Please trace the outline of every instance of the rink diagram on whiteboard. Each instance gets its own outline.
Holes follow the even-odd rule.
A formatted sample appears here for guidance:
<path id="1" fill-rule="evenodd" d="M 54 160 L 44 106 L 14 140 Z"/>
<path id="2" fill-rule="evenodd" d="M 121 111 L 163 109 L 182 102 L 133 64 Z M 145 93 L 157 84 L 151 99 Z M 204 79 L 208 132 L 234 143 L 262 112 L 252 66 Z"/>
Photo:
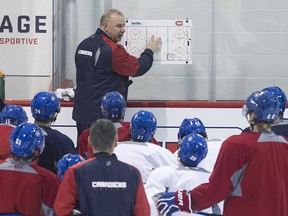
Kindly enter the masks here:
<path id="1" fill-rule="evenodd" d="M 160 37 L 162 41 L 162 46 L 160 52 L 154 54 L 154 63 L 163 64 L 192 64 L 192 22 L 189 18 L 184 20 L 126 20 L 125 32 L 123 38 L 122 42 L 124 47 L 128 53 L 138 58 L 145 48 L 147 42 L 153 34 L 156 38 Z"/>

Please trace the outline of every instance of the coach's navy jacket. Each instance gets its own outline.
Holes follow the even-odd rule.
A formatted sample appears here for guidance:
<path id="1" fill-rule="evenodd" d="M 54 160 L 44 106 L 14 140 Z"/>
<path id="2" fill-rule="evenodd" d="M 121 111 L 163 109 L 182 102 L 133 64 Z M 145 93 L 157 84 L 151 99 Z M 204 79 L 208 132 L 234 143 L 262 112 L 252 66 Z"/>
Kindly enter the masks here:
<path id="1" fill-rule="evenodd" d="M 80 207 L 81 215 L 122 216 L 150 216 L 150 209 L 145 192 L 140 173 L 137 168 L 122 162 L 118 160 L 115 154 L 110 155 L 110 154 L 102 152 L 94 155 L 95 157 L 84 162 L 75 165 L 68 169 L 60 186 L 54 206 L 57 216 L 68 215 L 78 204 Z"/>
<path id="2" fill-rule="evenodd" d="M 135 57 L 127 53 L 123 46 L 112 41 L 104 31 L 98 28 L 96 33 L 82 41 L 77 48 L 75 55 L 76 71 L 76 81 L 77 85 L 75 93 L 73 115 L 73 119 L 77 122 L 84 124 L 90 124 L 98 119 L 103 118 L 100 107 L 102 98 L 108 91 L 117 91 L 123 95 L 127 101 L 127 97 L 129 81 L 129 76 L 135 77 L 143 75 L 151 68 L 153 61 L 153 52 L 149 49 L 145 50 L 138 59 Z"/>

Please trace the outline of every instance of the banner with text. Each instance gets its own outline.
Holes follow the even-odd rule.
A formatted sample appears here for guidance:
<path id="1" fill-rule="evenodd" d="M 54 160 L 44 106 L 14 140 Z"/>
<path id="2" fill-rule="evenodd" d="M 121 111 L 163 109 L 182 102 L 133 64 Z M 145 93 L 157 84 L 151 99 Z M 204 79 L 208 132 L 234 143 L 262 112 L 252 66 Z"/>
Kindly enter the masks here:
<path id="1" fill-rule="evenodd" d="M 53 34 L 52 30 L 53 22 L 53 1 L 47 0 L 0 0 L 1 4 L 0 11 L 0 48 L 1 52 L 0 59 L 0 71 L 3 71 L 6 75 L 19 76 L 43 76 L 48 77 L 52 75 L 53 51 Z"/>

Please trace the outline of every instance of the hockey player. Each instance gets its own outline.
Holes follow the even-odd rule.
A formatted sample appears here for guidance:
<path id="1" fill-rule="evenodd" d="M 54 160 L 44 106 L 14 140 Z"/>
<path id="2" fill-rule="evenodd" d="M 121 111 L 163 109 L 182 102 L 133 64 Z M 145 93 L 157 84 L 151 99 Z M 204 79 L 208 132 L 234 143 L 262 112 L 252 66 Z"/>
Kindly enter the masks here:
<path id="1" fill-rule="evenodd" d="M 200 163 L 200 167 L 205 168 L 207 171 L 212 172 L 218 154 L 221 146 L 222 144 L 222 140 L 218 139 L 213 139 L 209 140 L 208 137 L 206 129 L 203 123 L 200 119 L 195 117 L 196 118 L 185 118 L 182 122 L 179 128 L 178 134 L 177 135 L 179 146 L 180 149 L 180 143 L 182 138 L 187 135 L 192 133 L 196 133 L 202 136 L 207 142 L 208 147 L 209 149 L 208 154 L 206 158 L 206 160 L 202 160 Z M 174 156 L 177 158 L 178 156 L 178 150 L 174 152 Z"/>
<path id="2" fill-rule="evenodd" d="M 65 155 L 58 161 L 57 166 L 57 174 L 58 178 L 62 181 L 62 180 L 67 169 L 72 166 L 85 160 L 79 155 L 73 155 L 70 153 L 69 153 Z"/>
<path id="3" fill-rule="evenodd" d="M 157 126 L 157 122 L 155 117 L 153 113 L 145 110 L 141 110 L 134 114 L 132 118 L 130 127 L 131 141 L 120 142 L 115 150 L 115 154 L 117 155 L 118 159 L 122 161 L 132 165 L 136 167 L 140 170 L 144 184 L 145 184 L 149 174 L 153 170 L 158 167 L 166 165 L 175 165 L 175 160 L 173 154 L 167 149 L 149 142 L 155 134 Z"/>
<path id="4" fill-rule="evenodd" d="M 113 91 L 114 92 L 109 92 L 104 95 L 101 101 L 101 110 L 103 115 L 105 119 L 108 119 L 112 121 L 115 125 L 118 131 L 118 140 L 130 140 L 129 129 L 129 122 L 123 122 L 126 109 L 126 103 L 124 98 L 119 92 Z M 93 148 L 88 144 L 89 130 L 90 129 L 85 129 L 79 138 L 79 154 L 85 159 L 94 157 L 93 156 Z"/>
<path id="5" fill-rule="evenodd" d="M 94 157 L 83 162 L 70 167 L 66 172 L 57 195 L 54 207 L 57 215 L 69 215 L 78 205 L 81 215 L 90 215 L 144 216 L 150 216 L 150 210 L 149 206 L 143 185 L 140 172 L 134 167 L 118 160 L 115 154 L 113 154 L 114 149 L 117 145 L 117 130 L 115 126 L 110 120 L 104 119 L 100 119 L 92 124 L 90 129 L 89 144 L 93 145 L 94 153 Z"/>
<path id="6" fill-rule="evenodd" d="M 194 133 L 196 133 L 200 135 L 206 139 L 207 141 L 208 137 L 207 134 L 206 129 L 202 121 L 198 118 L 185 118 L 182 122 L 179 128 L 178 134 L 177 135 L 179 144 L 180 143 L 182 138 L 189 134 Z"/>
<path id="7" fill-rule="evenodd" d="M 3 124 L 8 124 L 16 126 L 20 124 L 28 121 L 28 118 L 26 113 L 22 106 L 18 105 L 13 105 L 7 104 L 4 108 L 0 113 L 0 122 Z"/>
<path id="8" fill-rule="evenodd" d="M 1 193 L 0 200 L 0 215 L 16 214 L 28 216 L 39 216 L 44 214 L 47 216 L 53 216 L 53 205 L 60 183 L 56 175 L 49 171 L 36 165 L 33 161 L 36 160 L 43 150 L 45 144 L 43 132 L 38 126 L 30 123 L 23 123 L 16 127 L 12 132 L 10 142 L 11 154 L 11 158 L 9 158 L 4 161 L 0 161 L 0 189 Z"/>
<path id="9" fill-rule="evenodd" d="M 280 104 L 279 118 L 275 125 L 272 126 L 272 131 L 276 132 L 275 133 L 275 134 L 284 136 L 288 137 L 288 119 L 284 118 L 284 114 L 286 107 L 286 103 L 287 101 L 286 96 L 283 90 L 280 88 L 276 86 L 271 86 L 273 87 L 268 87 L 263 89 L 263 90 L 267 90 L 273 92 L 277 97 Z M 248 127 L 244 129 L 243 132 L 249 132 L 251 131 L 250 127 Z"/>
<path id="10" fill-rule="evenodd" d="M 184 118 L 179 127 L 178 134 L 177 133 L 178 143 L 178 148 L 174 153 L 174 155 L 177 159 L 178 157 L 178 152 L 180 148 L 180 144 L 183 137 L 192 133 L 196 133 L 202 136 L 207 140 L 208 138 L 206 131 L 206 129 L 203 123 L 200 119 L 196 118 Z"/>
<path id="11" fill-rule="evenodd" d="M 28 121 L 28 118 L 26 113 L 22 106 L 18 105 L 13 105 L 7 104 L 4 108 L 0 114 L 0 159 L 4 160 L 10 156 L 10 137 L 11 133 L 18 124 L 24 123 Z"/>
<path id="12" fill-rule="evenodd" d="M 243 109 L 244 113 L 247 118 L 253 132 L 251 133 L 243 133 L 239 135 L 234 135 L 225 140 L 222 145 L 213 171 L 208 183 L 202 184 L 190 191 L 180 190 L 163 194 L 158 201 L 157 206 L 160 213 L 164 215 L 179 211 L 189 212 L 193 211 L 200 211 L 225 199 L 223 216 L 252 216 L 259 215 L 288 216 L 288 207 L 287 203 L 288 197 L 288 163 L 287 159 L 288 151 L 288 139 L 272 132 L 271 127 L 278 118 L 279 110 L 279 102 L 276 96 L 270 91 L 257 91 L 249 96 Z"/>
<path id="13" fill-rule="evenodd" d="M 60 180 L 61 181 L 62 181 L 65 173 L 66 173 L 67 169 L 74 165 L 83 161 L 85 160 L 80 156 L 82 155 L 76 154 L 78 155 L 73 155 L 70 153 L 69 153 L 65 155 L 58 161 L 57 166 L 57 175 Z M 70 215 L 71 216 L 81 215 L 81 213 L 78 208 L 80 207 L 76 206 L 75 207 L 72 211 Z"/>
<path id="14" fill-rule="evenodd" d="M 51 128 L 52 124 L 56 121 L 57 116 L 60 111 L 60 104 L 59 100 L 53 92 L 38 92 L 33 98 L 31 102 L 31 112 L 34 119 L 34 123 L 42 128 L 46 132 L 45 141 L 45 148 L 43 152 L 40 156 L 38 161 L 38 165 L 47 169 L 57 174 L 57 163 L 65 154 L 69 153 L 73 154 L 77 154 L 73 141 L 66 135 L 57 130 Z"/>
<path id="15" fill-rule="evenodd" d="M 124 98 L 120 93 L 116 91 L 112 91 L 105 94 L 101 102 L 101 110 L 103 115 L 105 119 L 108 119 L 112 121 L 115 125 L 118 131 L 118 140 L 119 142 L 123 141 L 127 141 L 131 140 L 130 131 L 130 122 L 123 122 L 126 109 L 126 103 Z M 89 129 L 85 129 L 79 138 L 79 154 L 85 159 L 93 157 L 93 149 L 92 147 L 88 145 Z M 151 142 L 157 144 L 157 141 L 153 138 Z"/>
<path id="16" fill-rule="evenodd" d="M 178 189 L 184 189 L 188 190 L 197 186 L 200 184 L 208 181 L 210 174 L 208 171 L 198 166 L 199 163 L 206 157 L 208 150 L 207 143 L 205 139 L 200 135 L 195 133 L 191 133 L 181 139 L 179 143 L 181 147 L 178 152 L 178 166 L 164 166 L 157 168 L 151 172 L 148 178 L 147 182 L 145 186 L 145 190 L 147 195 L 151 210 L 151 215 L 158 215 L 154 200 L 156 199 L 159 194 L 166 192 L 175 191 Z M 192 214 L 178 212 L 172 215 L 190 215 Z M 219 207 L 214 206 L 215 211 L 213 213 L 220 213 Z M 203 212 L 212 213 L 212 209 L 207 209 Z M 218 209 L 218 212 L 215 210 Z"/>

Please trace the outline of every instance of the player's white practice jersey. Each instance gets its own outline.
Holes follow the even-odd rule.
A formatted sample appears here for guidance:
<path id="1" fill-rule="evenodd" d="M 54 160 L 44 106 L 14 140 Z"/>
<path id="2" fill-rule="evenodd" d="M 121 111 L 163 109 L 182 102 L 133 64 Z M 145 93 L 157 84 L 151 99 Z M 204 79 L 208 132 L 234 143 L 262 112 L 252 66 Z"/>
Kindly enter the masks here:
<path id="1" fill-rule="evenodd" d="M 132 165 L 139 169 L 142 176 L 143 183 L 145 184 L 149 175 L 151 171 L 161 166 L 174 165 L 175 167 L 175 160 L 172 153 L 167 149 L 157 145 L 147 142 L 142 142 L 127 141 L 123 142 L 119 142 L 117 146 L 114 150 L 114 152 L 119 160 Z"/>
<path id="2" fill-rule="evenodd" d="M 212 172 L 218 155 L 220 149 L 222 144 L 223 140 L 219 139 L 210 139 L 207 141 L 208 151 L 207 155 L 204 160 L 201 161 L 198 165 L 198 166 L 203 168 L 210 172 Z M 174 152 L 174 157 L 177 162 L 178 160 L 178 150 Z"/>
<path id="3" fill-rule="evenodd" d="M 198 166 L 203 168 L 212 173 L 219 151 L 223 142 L 223 140 L 217 139 L 210 139 L 207 141 L 208 151 L 207 155 L 198 165 Z"/>
<path id="4" fill-rule="evenodd" d="M 164 166 L 158 168 L 151 172 L 146 183 L 145 188 L 146 193 L 150 206 L 151 212 L 151 216 L 157 216 L 158 214 L 155 203 L 158 198 L 160 193 L 167 192 L 174 192 L 179 189 L 183 189 L 190 190 L 203 183 L 208 182 L 210 174 L 209 172 L 202 168 L 194 167 L 176 166 Z M 192 215 L 187 213 L 181 212 L 177 212 L 173 214 L 173 216 L 184 215 Z M 212 209 L 211 208 L 201 211 L 203 212 L 212 213 Z M 223 203 L 222 202 L 220 208 L 222 212 L 223 206 L 222 208 Z M 200 215 L 198 214 L 191 214 L 194 215 Z"/>

